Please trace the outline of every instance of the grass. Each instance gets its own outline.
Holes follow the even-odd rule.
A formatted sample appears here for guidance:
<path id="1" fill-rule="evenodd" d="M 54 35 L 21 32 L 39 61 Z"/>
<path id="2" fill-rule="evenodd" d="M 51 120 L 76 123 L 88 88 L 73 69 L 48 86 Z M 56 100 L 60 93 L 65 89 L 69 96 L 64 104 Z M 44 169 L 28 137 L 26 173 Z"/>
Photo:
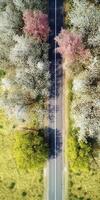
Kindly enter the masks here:
<path id="1" fill-rule="evenodd" d="M 96 169 L 87 173 L 70 173 L 69 190 L 69 200 L 81 200 L 79 199 L 88 200 L 99 200 L 100 198 L 100 172 L 99 168 L 96 168 Z"/>
<path id="2" fill-rule="evenodd" d="M 100 198 L 100 173 L 99 166 L 96 165 L 92 163 L 91 162 L 92 166 L 90 170 L 85 172 L 84 170 L 80 172 L 79 171 L 73 172 L 71 171 L 69 163 L 68 164 L 69 174 L 68 186 L 68 190 L 69 200 L 99 200 Z M 67 91 L 68 95 L 67 94 L 66 98 L 69 98 L 65 100 L 69 103 L 69 104 L 67 112 L 71 113 L 70 112 L 70 104 L 73 98 L 72 89 L 71 91 L 72 86 L 72 82 L 71 79 L 68 83 L 67 81 L 67 88 L 66 86 L 68 93 Z M 67 134 L 67 139 L 65 141 L 65 154 L 67 162 L 69 160 L 71 159 L 69 157 L 67 161 L 68 151 L 68 140 L 69 136 Z M 71 124 L 69 119 L 68 133 L 69 135 L 71 132 Z M 66 200 L 68 199 L 67 197 Z"/>
<path id="3" fill-rule="evenodd" d="M 72 86 L 72 82 L 70 78 L 70 74 L 69 76 L 68 74 L 65 70 L 64 77 L 64 84 L 63 88 L 64 87 L 63 89 L 64 93 L 63 91 L 64 99 L 64 130 L 65 134 L 64 139 L 64 160 L 66 168 L 64 176 L 64 182 L 65 186 L 64 189 L 65 195 L 64 193 L 65 200 L 68 200 L 68 189 L 67 191 L 69 178 L 68 165 L 68 138 L 69 122 L 69 108 L 70 110 L 69 106 L 70 98 L 72 98 L 71 88 Z"/>
<path id="4" fill-rule="evenodd" d="M 14 126 L 14 122 L 7 119 L 7 118 L 1 110 L 0 112 L 0 200 L 22 200 L 26 199 L 27 200 L 42 200 L 43 198 L 43 187 L 44 183 L 43 176 L 43 169 L 36 169 L 31 173 L 27 172 L 24 170 L 19 170 L 16 164 L 16 162 L 13 156 L 13 152 L 12 150 L 14 142 L 14 138 L 17 133 L 13 128 Z M 33 125 L 37 123 L 38 125 L 38 117 L 36 121 L 36 116 L 33 115 L 32 123 Z"/>

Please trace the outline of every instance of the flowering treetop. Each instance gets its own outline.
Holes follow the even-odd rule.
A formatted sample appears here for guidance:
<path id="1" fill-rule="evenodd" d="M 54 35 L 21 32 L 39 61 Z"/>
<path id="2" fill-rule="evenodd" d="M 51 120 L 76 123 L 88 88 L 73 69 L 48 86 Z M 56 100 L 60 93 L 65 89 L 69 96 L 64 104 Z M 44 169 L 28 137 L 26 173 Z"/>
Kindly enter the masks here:
<path id="1" fill-rule="evenodd" d="M 23 16 L 24 24 L 25 24 L 23 29 L 25 33 L 30 34 L 28 35 L 35 37 L 33 38 L 37 39 L 41 41 L 46 41 L 48 37 L 49 32 L 48 17 L 47 15 L 42 12 L 38 10 L 33 12 L 34 11 L 29 10 L 25 10 L 27 11 L 24 11 Z"/>
<path id="2" fill-rule="evenodd" d="M 75 63 L 74 62 L 79 60 L 84 61 L 90 57 L 90 52 L 87 48 L 86 50 L 85 48 L 82 41 L 82 37 L 76 33 L 72 32 L 68 32 L 67 30 L 62 29 L 60 33 L 55 39 L 59 46 L 57 49 L 57 53 L 58 51 L 62 56 L 68 63 L 69 64 Z"/>

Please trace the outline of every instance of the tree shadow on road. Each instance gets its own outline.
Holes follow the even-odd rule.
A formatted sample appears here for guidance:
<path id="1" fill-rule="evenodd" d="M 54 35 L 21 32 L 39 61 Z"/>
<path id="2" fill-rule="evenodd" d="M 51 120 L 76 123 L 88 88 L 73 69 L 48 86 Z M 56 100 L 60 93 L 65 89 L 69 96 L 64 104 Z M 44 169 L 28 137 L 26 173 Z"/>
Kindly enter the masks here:
<path id="1" fill-rule="evenodd" d="M 55 126 L 55 122 L 56 118 L 55 111 L 57 115 L 60 115 L 61 113 L 61 106 L 60 106 L 62 102 L 59 102 L 59 105 L 55 105 L 58 103 L 54 100 L 57 100 L 62 101 L 60 100 L 62 99 L 58 98 L 62 93 L 62 78 L 63 74 L 62 63 L 62 59 L 59 53 L 57 53 L 55 47 L 58 47 L 57 44 L 55 46 L 55 35 L 58 35 L 61 29 L 62 26 L 63 28 L 63 1 L 61 0 L 57 1 L 56 4 L 56 11 L 55 8 L 55 1 L 49 0 L 48 3 L 48 8 L 49 8 L 48 12 L 49 20 L 50 32 L 48 41 L 49 45 L 49 63 L 50 61 L 49 67 L 50 79 L 49 98 L 49 111 L 48 109 L 49 117 L 49 123 L 50 127 L 48 129 L 48 134 L 49 152 L 49 158 L 53 158 L 57 157 L 62 150 L 62 135 L 61 130 L 58 130 Z M 55 16 L 55 10 L 56 12 L 56 19 Z M 61 119 L 61 118 L 62 117 L 58 118 Z M 56 32 L 55 30 L 56 28 Z"/>
<path id="2" fill-rule="evenodd" d="M 56 158 L 62 150 L 62 140 L 60 131 L 56 130 L 58 129 L 53 129 L 49 128 L 48 133 L 49 133 L 48 138 L 49 152 L 49 159 L 54 158 Z"/>
<path id="3" fill-rule="evenodd" d="M 51 98 L 55 98 L 55 96 L 58 97 L 60 92 L 60 88 L 62 87 L 62 79 L 63 71 L 62 69 L 60 57 L 59 56 L 59 60 L 56 61 L 58 62 L 54 61 L 56 62 L 55 64 L 53 60 L 52 62 L 51 62 L 49 67 L 50 75 L 50 86 L 49 95 L 50 93 L 49 97 Z"/>
<path id="4" fill-rule="evenodd" d="M 59 106 L 55 105 L 51 104 L 53 105 L 49 104 L 48 106 L 48 110 L 49 116 L 48 116 L 51 124 L 52 123 L 55 121 L 55 111 L 57 113 L 59 110 Z"/>

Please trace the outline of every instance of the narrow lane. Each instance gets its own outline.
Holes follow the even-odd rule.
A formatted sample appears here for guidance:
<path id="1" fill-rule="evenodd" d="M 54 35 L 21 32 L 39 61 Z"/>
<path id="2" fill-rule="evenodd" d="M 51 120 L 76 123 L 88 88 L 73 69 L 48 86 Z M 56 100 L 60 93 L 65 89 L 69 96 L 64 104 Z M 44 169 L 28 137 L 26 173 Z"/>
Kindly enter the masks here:
<path id="1" fill-rule="evenodd" d="M 62 141 L 62 132 L 63 134 L 62 126 L 63 122 L 62 115 L 62 77 L 63 79 L 62 72 L 61 59 L 59 55 L 55 53 L 55 43 L 54 39 L 56 35 L 60 32 L 61 28 L 63 25 L 63 0 L 49 0 L 49 23 L 51 31 L 50 33 L 49 40 L 50 48 L 49 55 L 49 59 L 51 63 L 50 65 L 51 85 L 50 91 L 49 106 L 49 165 L 48 190 L 49 188 L 48 195 L 48 200 L 63 200 L 62 196 L 63 190 L 63 186 L 62 188 L 63 182 L 63 162 Z"/>

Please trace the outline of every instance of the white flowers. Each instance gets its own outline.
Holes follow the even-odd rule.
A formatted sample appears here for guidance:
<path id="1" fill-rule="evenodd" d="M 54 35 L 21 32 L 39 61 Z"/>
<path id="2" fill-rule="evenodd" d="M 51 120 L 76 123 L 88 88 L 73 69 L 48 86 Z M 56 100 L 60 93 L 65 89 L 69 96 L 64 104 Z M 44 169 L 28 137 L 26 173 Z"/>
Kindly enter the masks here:
<path id="1" fill-rule="evenodd" d="M 5 78 L 4 77 L 1 81 L 1 85 L 4 91 L 5 90 L 9 90 L 11 87 L 11 85 L 10 80 L 9 80 Z"/>
<path id="2" fill-rule="evenodd" d="M 29 53 L 31 46 L 30 40 L 27 39 L 27 37 L 21 36 L 20 37 L 17 35 L 15 36 L 13 37 L 15 38 L 13 38 L 16 43 L 14 47 L 11 49 L 9 57 L 11 62 L 20 66 L 21 64 L 25 64 L 25 59 L 26 61 L 28 54 L 29 56 Z"/>
<path id="3" fill-rule="evenodd" d="M 95 138 L 100 138 L 100 66 L 98 61 L 96 58 L 92 61 L 94 62 L 87 68 L 89 69 L 82 72 L 74 78 L 73 83 L 73 89 L 72 87 L 73 95 L 73 99 L 71 107 L 71 117 L 74 122 L 75 127 L 78 129 L 78 139 L 81 140 L 86 141 L 88 137 Z"/>
<path id="4" fill-rule="evenodd" d="M 79 93 L 84 89 L 85 85 L 85 81 L 77 78 L 76 77 L 73 81 L 73 88 L 72 89 L 74 94 Z"/>
<path id="5" fill-rule="evenodd" d="M 87 36 L 87 42 L 89 45 L 93 45 L 94 47 L 99 45 L 100 48 L 100 13 L 99 9 L 96 8 L 94 4 L 90 4 L 88 1 L 84 0 L 78 1 L 80 0 L 73 0 L 74 6 L 74 7 L 69 15 L 71 22 L 72 25 L 74 30 L 78 30 L 83 36 Z"/>
<path id="6" fill-rule="evenodd" d="M 44 63 L 42 62 L 38 62 L 37 64 L 37 68 L 42 71 L 43 71 L 44 65 Z"/>

